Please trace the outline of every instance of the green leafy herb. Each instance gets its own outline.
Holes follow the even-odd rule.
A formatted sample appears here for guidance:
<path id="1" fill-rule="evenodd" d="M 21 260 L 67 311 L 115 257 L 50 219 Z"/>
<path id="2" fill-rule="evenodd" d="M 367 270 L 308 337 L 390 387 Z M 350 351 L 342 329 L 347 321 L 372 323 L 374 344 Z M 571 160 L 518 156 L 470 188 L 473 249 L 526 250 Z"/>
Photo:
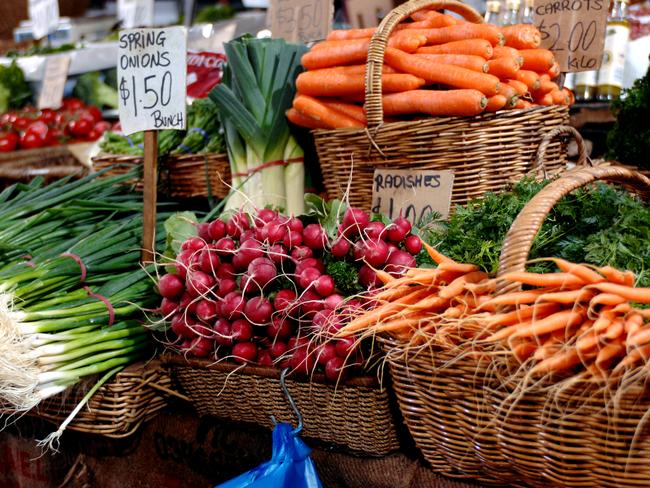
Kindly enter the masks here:
<path id="1" fill-rule="evenodd" d="M 29 102 L 31 98 L 31 91 L 29 86 L 25 79 L 23 71 L 17 64 L 15 60 L 8 66 L 0 66 L 0 114 L 12 109 L 21 108 Z"/>

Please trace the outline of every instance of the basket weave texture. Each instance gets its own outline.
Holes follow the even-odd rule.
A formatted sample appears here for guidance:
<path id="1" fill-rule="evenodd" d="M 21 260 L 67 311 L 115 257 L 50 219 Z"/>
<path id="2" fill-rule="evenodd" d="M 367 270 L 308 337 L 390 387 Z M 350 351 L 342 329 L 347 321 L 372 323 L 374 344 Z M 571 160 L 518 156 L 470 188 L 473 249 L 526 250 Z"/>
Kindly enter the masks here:
<path id="1" fill-rule="evenodd" d="M 164 158 L 159 166 L 159 179 L 162 191 L 175 198 L 212 197 L 223 198 L 229 194 L 231 179 L 230 165 L 226 154 L 218 153 L 205 154 L 170 156 Z M 135 166 L 142 168 L 143 157 L 139 156 L 113 155 L 101 155 L 93 158 L 93 168 L 99 170 L 115 165 L 121 165 L 110 170 L 107 174 L 125 173 Z M 141 179 L 136 182 L 136 187 L 139 191 L 143 191 L 143 183 Z"/>
<path id="2" fill-rule="evenodd" d="M 0 154 L 0 180 L 7 182 L 28 181 L 37 176 L 42 176 L 47 180 L 55 179 L 72 175 L 82 175 L 88 171 L 65 146 L 45 148 L 21 150 Z"/>
<path id="3" fill-rule="evenodd" d="M 447 9 L 461 14 L 469 21 L 480 23 L 483 19 L 474 9 L 454 0 L 412 0 L 397 7 L 385 17 L 371 40 L 367 61 L 365 107 L 369 127 L 362 129 L 317 130 L 313 132 L 327 193 L 330 198 L 340 198 L 349 189 L 348 196 L 350 204 L 367 210 L 371 208 L 374 169 L 454 170 L 455 177 L 452 192 L 452 204 L 462 204 L 489 191 L 498 191 L 514 180 L 520 179 L 533 168 L 535 152 L 543 134 L 553 128 L 569 123 L 568 108 L 564 106 L 538 107 L 520 110 L 508 110 L 471 117 L 448 117 L 389 123 L 384 123 L 381 87 L 381 73 L 387 40 L 395 26 L 414 12 L 426 8 Z M 547 149 L 546 171 L 555 175 L 566 167 L 566 145 L 556 140 Z"/>
<path id="4" fill-rule="evenodd" d="M 380 387 L 376 379 L 371 377 L 355 378 L 337 385 L 325 382 L 321 375 L 314 375 L 311 379 L 287 378 L 286 385 L 303 418 L 304 428 L 301 435 L 310 438 L 345 447 L 349 450 L 367 455 L 385 455 L 400 448 L 398 437 L 387 389 Z M 199 414 L 258 424 L 269 428 L 273 427 L 272 415 L 278 421 L 295 422 L 295 416 L 280 386 L 280 371 L 274 368 L 245 367 L 224 363 L 215 364 L 206 360 L 190 360 L 175 354 L 164 354 L 163 361 L 171 366 L 171 374 L 182 390 L 191 400 Z"/>
<path id="5" fill-rule="evenodd" d="M 491 484 L 524 484 L 536 487 L 633 487 L 650 486 L 650 425 L 646 416 L 650 410 L 650 394 L 643 386 L 617 391 L 618 385 L 598 383 L 580 378 L 550 398 L 548 388 L 552 383 L 541 383 L 521 391 L 520 385 L 504 383 L 495 372 L 511 366 L 479 351 L 466 350 L 464 356 L 450 350 L 413 349 L 393 339 L 383 339 L 395 391 L 404 419 L 417 445 L 434 470 L 449 476 L 472 478 Z M 515 221 L 505 240 L 500 260 L 499 274 L 524 268 L 533 239 L 551 208 L 565 195 L 578 188 L 598 180 L 622 184 L 644 197 L 650 196 L 650 180 L 639 173 L 617 166 L 579 167 L 568 172 L 538 193 L 526 206 Z M 510 291 L 507 287 L 500 287 L 499 293 Z"/>
<path id="6" fill-rule="evenodd" d="M 164 391 L 170 389 L 172 381 L 166 370 L 156 360 L 147 364 L 142 363 L 129 366 L 101 387 L 74 419 L 67 429 L 86 433 L 97 434 L 111 438 L 122 438 L 130 436 L 145 422 L 151 419 L 167 405 L 167 396 Z M 74 408 L 85 394 L 88 389 L 77 386 L 62 394 L 42 402 L 38 409 L 29 413 L 60 424 Z"/>

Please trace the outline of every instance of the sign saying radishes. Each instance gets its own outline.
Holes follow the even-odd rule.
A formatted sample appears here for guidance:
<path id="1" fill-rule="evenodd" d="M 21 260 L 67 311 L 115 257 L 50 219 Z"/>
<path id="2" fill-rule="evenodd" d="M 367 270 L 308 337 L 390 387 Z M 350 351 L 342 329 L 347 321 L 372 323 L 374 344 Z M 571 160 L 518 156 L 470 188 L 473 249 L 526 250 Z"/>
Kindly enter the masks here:
<path id="1" fill-rule="evenodd" d="M 118 72 L 119 112 L 121 125 L 125 135 L 144 130 L 177 129 L 186 129 L 186 30 L 182 27 L 171 27 L 159 29 L 131 29 L 119 31 Z"/>

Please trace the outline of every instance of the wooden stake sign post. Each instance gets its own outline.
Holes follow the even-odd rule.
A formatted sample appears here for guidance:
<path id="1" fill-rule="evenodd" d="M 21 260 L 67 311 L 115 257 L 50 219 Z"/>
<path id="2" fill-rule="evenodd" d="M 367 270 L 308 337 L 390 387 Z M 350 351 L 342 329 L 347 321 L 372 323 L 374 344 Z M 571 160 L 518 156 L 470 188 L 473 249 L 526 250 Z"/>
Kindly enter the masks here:
<path id="1" fill-rule="evenodd" d="M 158 29 L 132 29 L 120 31 L 119 38 L 118 69 L 118 87 L 120 96 L 119 113 L 121 126 L 125 136 L 141 131 L 145 131 L 143 176 L 144 180 L 144 224 L 142 262 L 153 262 L 155 254 L 155 237 L 157 193 L 157 161 L 158 157 L 157 130 L 170 129 L 184 130 L 186 125 L 186 30 L 182 27 L 169 27 Z"/>

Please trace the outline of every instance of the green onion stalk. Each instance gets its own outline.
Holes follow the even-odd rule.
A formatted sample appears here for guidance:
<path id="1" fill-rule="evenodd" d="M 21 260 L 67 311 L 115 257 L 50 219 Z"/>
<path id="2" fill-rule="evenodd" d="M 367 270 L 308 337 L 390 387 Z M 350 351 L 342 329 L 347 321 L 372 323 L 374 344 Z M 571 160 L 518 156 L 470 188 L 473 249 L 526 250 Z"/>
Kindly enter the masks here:
<path id="1" fill-rule="evenodd" d="M 287 157 L 298 157 L 302 154 L 290 132 L 285 112 L 291 106 L 295 91 L 295 80 L 301 69 L 300 58 L 307 48 L 303 45 L 290 44 L 281 39 L 257 39 L 250 36 L 244 36 L 225 44 L 225 48 L 228 59 L 222 82 L 213 89 L 209 96 L 217 106 L 221 116 L 232 173 L 233 187 L 226 206 L 227 210 L 245 208 L 249 210 L 270 206 L 291 214 L 303 214 L 304 170 L 297 168 L 297 164 L 286 164 Z"/>

